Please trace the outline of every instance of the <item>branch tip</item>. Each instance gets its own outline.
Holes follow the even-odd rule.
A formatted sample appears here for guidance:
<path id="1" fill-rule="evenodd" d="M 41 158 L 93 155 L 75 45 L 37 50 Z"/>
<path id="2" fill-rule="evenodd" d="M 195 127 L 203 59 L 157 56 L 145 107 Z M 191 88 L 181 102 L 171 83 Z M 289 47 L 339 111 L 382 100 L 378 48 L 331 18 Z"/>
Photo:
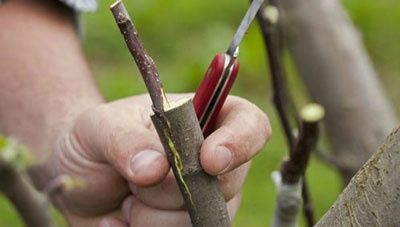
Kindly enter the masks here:
<path id="1" fill-rule="evenodd" d="M 121 0 L 118 0 L 114 2 L 110 7 L 111 9 L 115 8 L 118 4 L 121 4 Z"/>
<path id="2" fill-rule="evenodd" d="M 272 5 L 268 5 L 262 10 L 263 16 L 264 17 L 272 24 L 277 24 L 279 19 L 279 11 L 277 7 Z"/>
<path id="3" fill-rule="evenodd" d="M 310 103 L 312 104 L 308 104 L 301 109 L 300 114 L 302 120 L 309 123 L 314 123 L 320 121 L 324 118 L 325 114 L 325 111 L 323 107 L 319 104 L 315 103 Z"/>

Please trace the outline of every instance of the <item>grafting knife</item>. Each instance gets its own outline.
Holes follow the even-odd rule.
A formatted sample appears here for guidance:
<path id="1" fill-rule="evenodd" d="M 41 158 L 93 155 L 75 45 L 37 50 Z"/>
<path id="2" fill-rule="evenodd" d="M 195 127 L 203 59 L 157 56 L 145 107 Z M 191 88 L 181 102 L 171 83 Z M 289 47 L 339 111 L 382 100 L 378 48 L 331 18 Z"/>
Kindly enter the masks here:
<path id="1" fill-rule="evenodd" d="M 213 131 L 217 116 L 223 105 L 237 75 L 239 70 L 239 63 L 237 59 L 239 49 L 239 45 L 256 14 L 264 1 L 265 0 L 253 0 L 243 19 L 242 20 L 226 53 L 218 53 L 212 61 L 207 70 L 203 80 L 197 90 L 194 97 L 193 102 L 195 110 L 205 137 L 209 135 Z"/>

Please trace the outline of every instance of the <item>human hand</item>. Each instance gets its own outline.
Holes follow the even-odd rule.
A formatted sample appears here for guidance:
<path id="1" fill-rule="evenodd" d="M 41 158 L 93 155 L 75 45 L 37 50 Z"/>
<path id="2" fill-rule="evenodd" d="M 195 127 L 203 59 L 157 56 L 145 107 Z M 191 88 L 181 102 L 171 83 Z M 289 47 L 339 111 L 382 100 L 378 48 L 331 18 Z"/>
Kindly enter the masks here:
<path id="1" fill-rule="evenodd" d="M 62 195 L 58 203 L 71 225 L 90 226 L 190 226 L 190 217 L 184 209 L 184 202 L 170 168 L 157 134 L 150 119 L 151 109 L 151 103 L 147 95 L 143 95 L 125 99 L 97 106 L 86 111 L 77 118 L 74 124 L 59 140 L 55 149 L 55 156 L 52 165 L 57 175 L 65 174 L 82 178 L 86 183 L 86 188 L 72 190 Z M 200 152 L 200 161 L 205 171 L 211 175 L 218 176 L 219 184 L 228 204 L 228 210 L 232 219 L 238 208 L 240 200 L 240 193 L 249 165 L 249 161 L 263 146 L 271 134 L 271 130 L 266 115 L 254 105 L 243 99 L 230 96 L 219 114 L 215 131 L 205 139 Z M 183 95 L 172 95 L 175 100 Z"/>

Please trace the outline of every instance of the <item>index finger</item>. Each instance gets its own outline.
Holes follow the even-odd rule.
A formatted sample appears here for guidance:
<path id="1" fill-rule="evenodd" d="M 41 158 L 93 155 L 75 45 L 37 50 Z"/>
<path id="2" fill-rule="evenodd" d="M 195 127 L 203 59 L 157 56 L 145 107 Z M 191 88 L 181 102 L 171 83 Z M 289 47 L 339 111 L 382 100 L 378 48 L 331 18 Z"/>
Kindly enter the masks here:
<path id="1" fill-rule="evenodd" d="M 227 172 L 235 168 L 248 161 L 260 151 L 271 135 L 271 128 L 268 118 L 264 112 L 255 105 L 241 98 L 230 96 L 224 105 L 217 119 L 217 129 L 209 136 L 204 140 L 200 153 L 200 158 L 202 166 L 206 172 L 212 175 L 219 175 Z"/>

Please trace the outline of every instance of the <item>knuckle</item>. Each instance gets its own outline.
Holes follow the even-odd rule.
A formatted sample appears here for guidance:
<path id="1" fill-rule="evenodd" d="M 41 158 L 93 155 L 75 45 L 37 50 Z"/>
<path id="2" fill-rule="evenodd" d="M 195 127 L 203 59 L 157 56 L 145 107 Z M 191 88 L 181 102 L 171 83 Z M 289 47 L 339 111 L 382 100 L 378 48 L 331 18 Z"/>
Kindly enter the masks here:
<path id="1" fill-rule="evenodd" d="M 252 132 L 251 133 L 255 136 L 257 136 L 253 138 L 255 138 L 264 145 L 267 140 L 269 139 L 272 134 L 272 130 L 269 119 L 265 112 L 263 111 L 258 107 L 254 104 L 250 104 L 252 105 L 252 110 L 251 110 L 254 116 L 254 117 L 250 119 L 253 119 L 252 124 L 248 123 L 253 127 L 251 128 Z"/>
<path id="2" fill-rule="evenodd" d="M 272 134 L 272 130 L 268 116 L 263 112 L 264 111 L 259 110 L 260 114 L 260 119 L 261 131 L 262 133 L 260 134 L 264 136 L 264 144 L 270 138 Z"/>
<path id="3" fill-rule="evenodd" d="M 106 118 L 105 113 L 109 112 L 108 111 L 108 106 L 105 104 L 100 104 L 99 106 L 93 107 L 90 108 L 85 111 L 76 118 L 75 123 L 73 129 L 79 131 L 84 130 L 85 133 L 87 131 L 85 130 L 90 130 L 97 129 L 98 124 L 99 122 L 103 122 Z"/>
<path id="4" fill-rule="evenodd" d="M 248 116 L 244 122 L 240 134 L 241 134 L 241 138 L 238 142 L 236 154 L 239 165 L 249 161 L 265 144 L 270 137 L 272 132 L 268 117 L 265 113 L 254 104 L 250 103 L 252 105 L 247 109 L 251 112 L 246 116 Z"/>

